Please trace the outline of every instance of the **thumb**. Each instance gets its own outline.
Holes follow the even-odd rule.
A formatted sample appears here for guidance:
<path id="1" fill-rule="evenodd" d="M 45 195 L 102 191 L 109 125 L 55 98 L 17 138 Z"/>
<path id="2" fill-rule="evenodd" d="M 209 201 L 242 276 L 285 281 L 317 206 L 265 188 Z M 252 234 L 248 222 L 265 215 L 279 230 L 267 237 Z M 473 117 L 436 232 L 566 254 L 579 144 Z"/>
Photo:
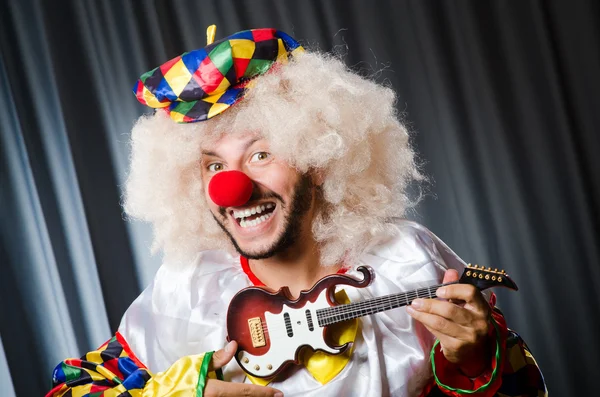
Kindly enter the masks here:
<path id="1" fill-rule="evenodd" d="M 457 270 L 453 269 L 449 269 L 445 272 L 442 283 L 447 283 L 459 280 L 459 275 Z"/>
<path id="2" fill-rule="evenodd" d="M 222 367 L 226 364 L 232 359 L 235 354 L 237 350 L 237 342 L 231 340 L 224 348 L 217 351 L 213 353 L 212 359 L 209 366 L 209 371 L 213 371 Z"/>

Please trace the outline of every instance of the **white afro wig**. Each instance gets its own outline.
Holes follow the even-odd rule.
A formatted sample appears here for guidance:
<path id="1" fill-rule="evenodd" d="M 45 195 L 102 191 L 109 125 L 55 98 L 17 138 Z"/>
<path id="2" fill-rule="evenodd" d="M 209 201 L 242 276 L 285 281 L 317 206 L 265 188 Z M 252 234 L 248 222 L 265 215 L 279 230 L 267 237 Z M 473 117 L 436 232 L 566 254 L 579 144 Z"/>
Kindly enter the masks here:
<path id="1" fill-rule="evenodd" d="M 321 263 L 326 266 L 341 262 L 351 265 L 375 237 L 391 232 L 392 218 L 403 217 L 407 208 L 414 204 L 406 193 L 407 185 L 414 180 L 421 180 L 407 131 L 397 115 L 395 91 L 358 75 L 333 56 L 313 52 L 303 54 L 275 71 L 256 78 L 243 99 L 222 114 L 208 121 L 189 124 L 175 124 L 162 109 L 154 114 L 140 117 L 132 130 L 131 167 L 124 194 L 124 207 L 128 216 L 153 223 L 154 233 L 153 251 L 164 249 L 166 262 L 189 262 L 203 249 L 232 249 L 231 243 L 211 215 L 204 195 L 200 167 L 202 143 L 217 139 L 223 134 L 256 132 L 269 141 L 272 154 L 285 160 L 303 173 L 316 170 L 323 178 L 320 195 L 322 199 L 312 227 L 315 239 L 320 243 Z"/>

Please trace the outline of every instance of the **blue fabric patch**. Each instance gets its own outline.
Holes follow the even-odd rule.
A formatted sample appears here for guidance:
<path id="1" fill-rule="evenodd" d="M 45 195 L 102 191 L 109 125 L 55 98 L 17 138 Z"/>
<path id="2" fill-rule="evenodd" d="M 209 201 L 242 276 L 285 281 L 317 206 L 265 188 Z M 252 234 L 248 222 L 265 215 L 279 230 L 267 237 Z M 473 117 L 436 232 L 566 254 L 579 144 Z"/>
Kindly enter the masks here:
<path id="1" fill-rule="evenodd" d="M 207 57 L 207 53 L 204 48 L 188 52 L 182 55 L 181 59 L 191 74 L 194 74 L 203 60 Z"/>
<path id="2" fill-rule="evenodd" d="M 53 374 L 53 382 L 55 385 L 61 383 L 66 382 L 66 376 L 62 368 L 62 363 L 55 367 Z"/>
<path id="3" fill-rule="evenodd" d="M 128 357 L 122 357 L 118 359 L 118 367 L 119 371 L 123 374 L 125 378 L 129 376 L 132 373 L 136 371 L 136 370 L 140 368 Z"/>
<path id="4" fill-rule="evenodd" d="M 254 41 L 254 39 L 251 31 L 247 30 L 246 31 L 242 31 L 234 34 L 227 38 L 228 40 L 235 39 L 245 39 L 249 40 Z"/>
<path id="5" fill-rule="evenodd" d="M 219 99 L 216 103 L 223 103 L 231 105 L 235 103 L 244 90 L 243 88 L 229 88 Z"/>
<path id="6" fill-rule="evenodd" d="M 161 102 L 165 102 L 164 101 L 165 98 L 172 102 L 177 100 L 177 97 L 170 86 L 164 77 L 163 79 L 157 87 L 154 93 L 155 97 Z"/>
<path id="7" fill-rule="evenodd" d="M 125 379 L 122 384 L 126 390 L 130 390 L 141 389 L 145 386 L 149 377 L 148 373 L 144 370 L 137 368 L 139 369 Z"/>

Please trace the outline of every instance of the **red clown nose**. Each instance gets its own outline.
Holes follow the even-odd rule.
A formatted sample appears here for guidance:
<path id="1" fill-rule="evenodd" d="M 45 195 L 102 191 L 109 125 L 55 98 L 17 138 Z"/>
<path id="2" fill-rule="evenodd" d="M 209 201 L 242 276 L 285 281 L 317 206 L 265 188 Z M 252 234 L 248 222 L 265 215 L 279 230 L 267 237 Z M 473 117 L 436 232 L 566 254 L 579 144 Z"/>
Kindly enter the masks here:
<path id="1" fill-rule="evenodd" d="M 214 175 L 208 185 L 208 192 L 210 197 L 215 204 L 222 207 L 238 207 L 243 205 L 248 202 L 252 194 L 253 186 L 252 182 L 248 176 L 242 172 L 233 170 L 220 172 Z"/>

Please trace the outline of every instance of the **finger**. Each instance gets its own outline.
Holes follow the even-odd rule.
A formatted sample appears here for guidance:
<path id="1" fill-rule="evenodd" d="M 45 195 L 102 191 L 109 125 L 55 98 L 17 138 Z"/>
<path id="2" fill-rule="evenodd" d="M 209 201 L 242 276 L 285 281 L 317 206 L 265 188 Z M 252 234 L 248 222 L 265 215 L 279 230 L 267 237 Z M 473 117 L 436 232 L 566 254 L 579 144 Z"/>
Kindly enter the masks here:
<path id="1" fill-rule="evenodd" d="M 459 280 L 459 276 L 458 271 L 457 271 L 454 269 L 447 269 L 445 273 L 443 279 L 443 284 L 452 282 L 457 281 Z"/>
<path id="2" fill-rule="evenodd" d="M 447 269 L 445 273 L 443 279 L 443 284 L 450 283 L 454 282 L 459 280 L 459 276 L 458 272 L 454 269 Z M 450 302 L 460 305 L 460 306 L 464 305 L 464 301 L 459 300 L 447 299 Z"/>
<path id="3" fill-rule="evenodd" d="M 283 393 L 275 388 L 268 387 L 250 384 L 225 382 L 213 379 L 209 379 L 204 390 L 204 394 L 208 397 L 214 396 L 225 397 L 237 397 L 241 396 L 250 397 L 283 397 Z"/>
<path id="4" fill-rule="evenodd" d="M 469 325 L 474 319 L 474 313 L 454 303 L 441 300 L 429 299 L 417 299 L 412 302 L 410 307 L 420 312 L 438 315 L 458 324 L 465 325 Z"/>
<path id="5" fill-rule="evenodd" d="M 235 354 L 237 350 L 237 341 L 231 341 L 222 349 L 214 352 L 212 359 L 209 365 L 209 371 L 213 371 L 222 367 L 226 364 L 232 359 Z"/>
<path id="6" fill-rule="evenodd" d="M 477 311 L 487 312 L 490 307 L 479 290 L 475 286 L 468 284 L 454 284 L 438 288 L 436 292 L 436 295 L 441 298 L 448 299 L 459 300 L 463 301 L 473 309 Z"/>
<path id="7" fill-rule="evenodd" d="M 467 332 L 467 329 L 463 326 L 438 315 L 415 310 L 409 306 L 407 309 L 409 315 L 427 327 L 437 338 L 441 340 L 449 337 L 458 339 Z"/>

